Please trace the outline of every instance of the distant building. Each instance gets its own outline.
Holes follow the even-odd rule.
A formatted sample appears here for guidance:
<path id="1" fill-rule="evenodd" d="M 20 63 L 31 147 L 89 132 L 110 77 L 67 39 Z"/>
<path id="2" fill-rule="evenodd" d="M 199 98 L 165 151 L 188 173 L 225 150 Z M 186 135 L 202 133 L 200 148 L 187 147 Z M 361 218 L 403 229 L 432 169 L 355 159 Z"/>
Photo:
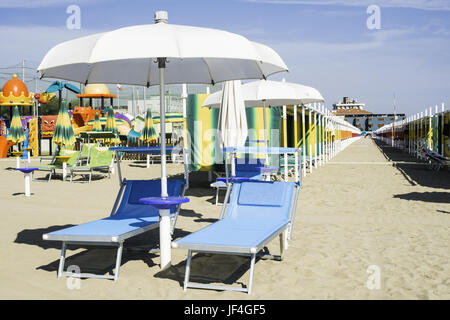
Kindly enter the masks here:
<path id="1" fill-rule="evenodd" d="M 333 108 L 332 113 L 337 116 L 341 117 L 354 126 L 358 128 L 362 131 L 374 131 L 392 122 L 402 120 L 406 118 L 406 114 L 375 114 L 364 109 L 366 104 L 358 102 L 355 98 L 352 100 L 345 96 L 342 101 L 335 104 L 333 104 Z"/>

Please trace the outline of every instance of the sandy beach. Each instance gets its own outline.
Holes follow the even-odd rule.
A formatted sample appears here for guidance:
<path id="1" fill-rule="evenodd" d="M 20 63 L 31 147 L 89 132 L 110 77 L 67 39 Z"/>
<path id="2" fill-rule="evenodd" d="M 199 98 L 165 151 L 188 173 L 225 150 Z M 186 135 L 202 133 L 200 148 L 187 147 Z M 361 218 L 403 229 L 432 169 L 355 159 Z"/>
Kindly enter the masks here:
<path id="1" fill-rule="evenodd" d="M 158 254 L 125 251 L 118 281 L 99 279 L 82 279 L 79 288 L 74 288 L 72 279 L 56 277 L 61 243 L 42 240 L 42 234 L 108 216 L 112 208 L 119 186 L 117 177 L 95 179 L 90 184 L 63 182 L 60 176 L 49 182 L 32 182 L 30 199 L 24 196 L 23 174 L 14 171 L 15 159 L 0 161 L 0 284 L 0 299 L 312 299 L 450 299 L 450 171 L 430 171 L 426 165 L 416 163 L 413 157 L 368 138 L 361 138 L 324 165 L 305 176 L 299 198 L 292 238 L 282 261 L 257 260 L 252 294 L 191 289 L 184 293 L 182 287 L 187 251 L 173 249 L 172 268 L 160 272 Z M 221 207 L 214 205 L 215 190 L 210 187 L 204 175 L 193 174 L 191 187 L 186 194 L 191 200 L 182 207 L 174 239 L 195 231 L 217 221 Z M 249 275 L 249 259 L 245 257 L 199 254 L 193 257 L 191 279 L 217 284 L 247 284 Z M 78 265 L 83 272 L 108 273 L 113 269 L 116 249 L 108 248 L 77 247 L 67 251 L 66 266 Z M 127 162 L 123 165 L 124 176 L 131 179 L 160 177 L 160 166 L 155 164 L 148 170 L 143 163 Z M 151 231 L 132 240 L 130 244 L 153 244 L 158 241 L 157 232 Z M 168 173 L 174 175 L 183 173 L 182 165 L 168 164 Z M 274 241 L 268 246 L 271 251 L 278 254 L 278 241 Z M 373 269 L 381 282 L 370 286 Z M 45 173 L 36 173 L 37 178 L 45 177 Z"/>

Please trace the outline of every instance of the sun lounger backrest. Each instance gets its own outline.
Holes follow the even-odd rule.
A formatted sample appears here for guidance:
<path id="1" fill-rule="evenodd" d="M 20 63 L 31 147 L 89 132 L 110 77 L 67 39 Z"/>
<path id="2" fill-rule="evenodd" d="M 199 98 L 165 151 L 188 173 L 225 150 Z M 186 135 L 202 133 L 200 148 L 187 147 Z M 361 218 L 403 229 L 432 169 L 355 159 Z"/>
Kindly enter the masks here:
<path id="1" fill-rule="evenodd" d="M 269 221 L 289 221 L 295 185 L 293 182 L 249 181 L 234 184 L 230 201 L 230 205 L 225 215 L 224 220 L 228 219 L 231 220 L 238 219 L 244 223 L 263 223 Z"/>
<path id="2" fill-rule="evenodd" d="M 263 166 L 264 166 L 264 159 L 250 158 L 238 158 L 237 160 L 236 158 L 235 172 L 237 177 L 242 177 L 251 178 L 257 180 L 261 180 L 262 176 L 261 172 L 259 168 Z"/>
<path id="3" fill-rule="evenodd" d="M 113 152 L 107 149 L 107 148 L 103 150 L 101 147 L 92 147 L 91 150 L 90 158 L 89 162 L 89 166 L 94 167 L 104 166 L 108 166 L 112 164 Z"/>
<path id="4" fill-rule="evenodd" d="M 125 180 L 126 185 L 119 208 L 116 212 L 115 216 L 119 217 L 124 216 L 126 217 L 131 216 L 158 216 L 159 214 L 158 210 L 154 207 L 149 205 L 140 204 L 138 199 L 146 197 L 159 197 L 161 194 L 161 180 Z M 176 180 L 168 179 L 167 184 L 168 196 L 180 196 L 184 185 L 184 180 Z M 175 212 L 175 208 L 171 209 L 171 213 Z"/>
<path id="5" fill-rule="evenodd" d="M 71 155 L 71 157 L 67 162 L 67 166 L 71 166 L 75 165 L 79 157 L 79 151 L 72 150 L 70 151 L 66 151 L 67 156 L 68 155 Z"/>
<path id="6" fill-rule="evenodd" d="M 60 166 L 62 167 L 62 163 L 60 159 L 59 159 L 55 157 L 63 154 L 61 149 L 58 146 L 58 148 L 54 155 L 53 156 L 52 161 L 50 163 L 51 165 Z"/>
<path id="7" fill-rule="evenodd" d="M 89 154 L 89 148 L 91 148 L 91 149 L 97 145 L 94 143 L 85 143 L 82 145 L 81 156 L 83 158 L 87 158 Z"/>
<path id="8" fill-rule="evenodd" d="M 69 166 L 73 166 L 76 162 L 78 158 L 79 152 L 80 151 L 70 150 L 66 150 L 64 154 L 67 155 L 71 155 L 71 158 L 67 161 L 66 165 Z M 55 156 L 54 160 L 52 163 L 52 165 L 63 167 L 63 164 L 60 159 L 56 158 L 56 156 Z M 63 155 L 63 151 L 61 150 L 62 151 L 58 151 L 56 155 L 61 155 Z"/>

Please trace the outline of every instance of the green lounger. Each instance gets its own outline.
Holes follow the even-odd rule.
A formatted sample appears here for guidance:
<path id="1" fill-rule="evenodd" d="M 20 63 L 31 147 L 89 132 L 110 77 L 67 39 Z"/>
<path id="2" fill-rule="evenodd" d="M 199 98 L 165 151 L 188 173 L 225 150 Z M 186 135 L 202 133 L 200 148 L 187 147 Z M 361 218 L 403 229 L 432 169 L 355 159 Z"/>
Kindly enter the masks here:
<path id="1" fill-rule="evenodd" d="M 106 147 L 91 147 L 88 164 L 84 165 L 76 165 L 69 168 L 70 172 L 70 182 L 73 182 L 73 176 L 77 174 L 85 175 L 89 174 L 89 184 L 91 181 L 93 171 L 98 171 L 102 172 L 107 169 L 108 177 L 109 179 L 113 163 L 114 154 Z"/>
<path id="2" fill-rule="evenodd" d="M 52 160 L 49 164 L 41 164 L 38 166 L 38 171 L 48 171 L 50 172 L 48 182 L 50 181 L 54 173 L 55 175 L 56 173 L 56 169 L 63 169 L 63 164 L 56 156 L 61 154 L 60 150 L 55 155 Z M 72 155 L 70 159 L 68 160 L 67 164 L 67 168 L 70 168 L 71 166 L 75 166 L 78 160 L 80 153 L 79 151 L 71 150 L 66 150 L 65 153 L 67 155 Z"/>

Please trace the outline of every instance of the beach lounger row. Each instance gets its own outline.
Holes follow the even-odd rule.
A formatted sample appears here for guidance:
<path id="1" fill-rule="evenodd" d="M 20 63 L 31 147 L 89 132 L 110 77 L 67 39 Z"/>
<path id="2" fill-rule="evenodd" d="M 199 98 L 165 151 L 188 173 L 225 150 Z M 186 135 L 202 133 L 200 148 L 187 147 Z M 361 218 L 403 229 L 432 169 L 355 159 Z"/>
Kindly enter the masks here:
<path id="1" fill-rule="evenodd" d="M 422 154 L 425 159 L 430 162 L 430 168 L 434 170 L 439 171 L 441 167 L 450 166 L 450 158 L 447 158 L 443 156 L 438 153 L 433 151 L 426 148 L 422 148 Z"/>
<path id="2" fill-rule="evenodd" d="M 255 264 L 257 257 L 281 260 L 292 230 L 299 191 L 302 182 L 260 181 L 249 178 L 247 179 L 227 181 L 230 190 L 229 200 L 225 202 L 220 218 L 217 222 L 172 242 L 172 248 L 188 250 L 183 289 L 198 288 L 218 290 L 229 290 L 251 293 L 253 281 Z M 113 209 L 109 217 L 43 235 L 44 240 L 62 241 L 61 255 L 58 270 L 58 277 L 75 275 L 64 271 L 65 257 L 67 245 L 103 245 L 118 247 L 114 275 L 77 274 L 81 278 L 97 278 L 118 279 L 123 249 L 125 240 L 159 227 L 159 209 L 141 203 L 140 198 L 159 197 L 161 188 L 161 180 L 128 180 L 120 178 L 121 184 Z M 242 287 L 209 285 L 190 281 L 190 274 L 193 253 L 206 253 L 249 256 L 250 260 L 250 274 L 248 285 Z M 168 197 L 183 197 L 187 186 L 187 179 L 185 175 L 185 180 L 168 180 Z M 280 254 L 276 255 L 267 252 L 267 244 L 276 238 L 280 240 Z M 173 232 L 180 206 L 171 210 Z M 128 148 L 128 152 L 138 152 Z"/>
<path id="3" fill-rule="evenodd" d="M 58 150 L 52 158 L 50 162 L 51 163 L 45 164 L 42 163 L 42 158 L 40 164 L 36 167 L 38 167 L 38 171 L 41 171 L 48 172 L 48 182 L 50 182 L 52 177 L 52 176 L 56 174 L 56 170 L 62 170 L 63 168 L 63 163 L 56 156 L 60 154 Z M 71 155 L 70 159 L 67 162 L 67 167 L 75 166 L 79 158 L 80 152 L 81 151 L 70 150 L 66 150 L 65 153 L 67 155 Z"/>
<path id="4" fill-rule="evenodd" d="M 105 172 L 110 177 L 112 166 L 113 166 L 114 156 L 113 152 L 106 147 L 98 147 L 94 145 L 82 144 L 81 151 L 69 150 L 64 151 L 66 155 L 71 155 L 70 159 L 66 163 L 68 171 L 70 175 L 70 182 L 73 182 L 73 177 L 76 175 L 82 175 L 89 176 L 88 182 L 90 183 L 94 172 Z M 62 151 L 57 151 L 49 164 L 42 164 L 38 165 L 38 171 L 49 172 L 47 182 L 51 181 L 52 176 L 55 175 L 57 170 L 63 170 L 63 164 L 57 157 Z"/>
<path id="5" fill-rule="evenodd" d="M 251 181 L 234 184 L 228 208 L 224 218 L 214 223 L 209 226 L 173 242 L 172 247 L 180 249 L 188 249 L 188 254 L 184 286 L 185 291 L 188 287 L 195 288 L 241 291 L 251 293 L 255 262 L 258 255 L 263 257 L 281 260 L 286 240 L 286 234 L 292 228 L 299 185 L 293 182 Z M 99 245 L 114 246 L 118 247 L 114 275 L 78 274 L 82 278 L 95 278 L 118 279 L 124 243 L 127 239 L 158 227 L 159 221 L 158 211 L 153 207 L 139 203 L 139 198 L 158 195 L 160 190 L 160 180 L 124 180 L 110 217 L 90 222 L 43 235 L 43 239 L 62 242 L 61 254 L 58 272 L 58 277 L 75 275 L 64 271 L 65 257 L 67 245 Z M 204 252 L 220 254 L 232 254 L 249 256 L 251 261 L 249 285 L 243 288 L 197 284 L 189 282 L 192 255 L 195 252 Z M 180 180 L 168 180 L 168 190 L 170 196 L 179 196 L 184 194 L 184 182 Z M 280 255 L 261 254 L 260 251 L 272 240 L 279 236 L 280 246 Z M 174 228 L 180 207 L 171 211 Z"/>

